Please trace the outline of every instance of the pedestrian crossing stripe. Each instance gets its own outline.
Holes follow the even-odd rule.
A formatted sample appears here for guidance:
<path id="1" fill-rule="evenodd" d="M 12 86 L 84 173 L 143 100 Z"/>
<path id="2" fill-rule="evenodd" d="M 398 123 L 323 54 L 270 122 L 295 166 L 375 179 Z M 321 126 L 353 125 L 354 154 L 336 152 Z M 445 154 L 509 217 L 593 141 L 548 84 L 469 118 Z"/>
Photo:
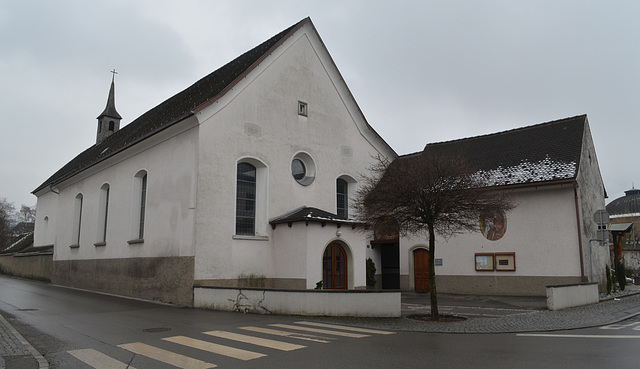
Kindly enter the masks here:
<path id="1" fill-rule="evenodd" d="M 135 369 L 135 368 L 125 363 L 123 363 L 104 354 L 96 350 L 92 349 L 82 349 L 76 350 L 68 351 L 70 354 L 86 364 L 95 368 L 106 369 Z"/>
<path id="2" fill-rule="evenodd" d="M 373 334 L 384 335 L 395 334 L 393 332 L 308 321 L 294 322 L 295 325 L 285 324 L 268 324 L 272 327 L 281 328 L 286 330 L 248 326 L 238 328 L 247 331 L 321 343 L 328 343 L 338 338 L 326 336 L 336 336 L 352 338 L 358 338 L 369 337 Z M 121 349 L 183 369 L 207 369 L 216 368 L 214 364 L 139 342 L 117 345 Z M 205 351 L 245 361 L 267 356 L 266 354 L 236 348 L 184 336 L 163 337 L 162 340 Z M 283 351 L 290 351 L 303 348 L 307 346 L 225 331 L 216 330 L 201 333 L 210 336 Z M 94 349 L 81 349 L 67 352 L 73 356 L 93 368 L 108 369 L 136 369 L 128 364 L 115 359 Z"/>
<path id="3" fill-rule="evenodd" d="M 242 360 L 246 361 L 266 356 L 265 354 L 239 349 L 232 347 L 191 338 L 184 336 L 175 336 L 173 337 L 161 338 L 164 340 L 175 343 L 209 352 Z"/>
<path id="4" fill-rule="evenodd" d="M 117 345 L 119 347 L 132 352 L 136 354 L 148 357 L 152 359 L 166 363 L 182 369 L 205 369 L 216 368 L 215 364 L 208 363 L 203 361 L 176 353 L 138 342 L 136 343 Z"/>
<path id="5" fill-rule="evenodd" d="M 270 324 L 270 326 L 281 328 L 297 330 L 306 331 L 314 333 L 333 335 L 354 338 L 358 338 L 369 337 L 369 335 L 363 334 L 344 332 L 322 329 L 304 327 L 292 325 L 282 324 Z"/>
<path id="6" fill-rule="evenodd" d="M 274 340 L 251 336 L 235 333 L 223 331 L 210 331 L 208 332 L 203 332 L 204 334 L 216 337 L 247 343 L 255 345 L 274 349 L 284 351 L 291 351 L 303 348 L 307 347 L 306 346 L 288 343 Z"/>
<path id="7" fill-rule="evenodd" d="M 328 343 L 336 339 L 335 338 L 327 337 L 322 337 L 313 335 L 287 331 L 277 330 L 267 328 L 248 326 L 244 327 L 240 327 L 240 329 L 246 330 L 254 332 L 285 337 L 314 342 L 323 343 Z"/>
<path id="8" fill-rule="evenodd" d="M 639 330 L 640 326 L 636 326 L 640 324 L 640 322 L 631 322 L 629 323 L 623 323 L 613 324 L 606 326 L 600 327 L 600 329 L 607 330 L 607 329 L 612 330 L 617 330 L 634 327 L 631 329 L 635 330 Z"/>
<path id="9" fill-rule="evenodd" d="M 344 330 L 356 332 L 372 334 L 386 335 L 390 335 L 395 334 L 395 332 L 375 330 L 371 329 L 360 328 L 330 324 L 314 322 L 304 321 L 300 321 L 295 324 L 299 324 L 319 327 Z"/>

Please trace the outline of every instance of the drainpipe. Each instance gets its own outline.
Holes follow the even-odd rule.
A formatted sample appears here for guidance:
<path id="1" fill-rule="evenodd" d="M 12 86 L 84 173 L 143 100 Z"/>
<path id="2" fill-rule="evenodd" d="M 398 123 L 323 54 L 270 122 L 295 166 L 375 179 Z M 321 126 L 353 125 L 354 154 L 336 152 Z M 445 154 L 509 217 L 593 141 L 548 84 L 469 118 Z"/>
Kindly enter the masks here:
<path id="1" fill-rule="evenodd" d="M 576 218 L 578 237 L 579 252 L 580 258 L 581 280 L 583 283 L 585 280 L 583 254 L 582 238 L 580 220 L 579 204 L 577 190 L 577 183 L 575 180 L 573 183 L 574 195 Z"/>

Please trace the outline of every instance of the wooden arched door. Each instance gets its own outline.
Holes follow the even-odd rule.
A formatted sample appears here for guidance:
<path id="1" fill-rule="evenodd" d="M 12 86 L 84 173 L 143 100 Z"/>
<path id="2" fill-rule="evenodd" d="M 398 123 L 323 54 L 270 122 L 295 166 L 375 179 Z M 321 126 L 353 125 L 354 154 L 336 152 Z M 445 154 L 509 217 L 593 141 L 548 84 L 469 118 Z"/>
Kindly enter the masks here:
<path id="1" fill-rule="evenodd" d="M 337 243 L 331 243 L 326 247 L 323 257 L 323 289 L 348 289 L 348 278 L 347 255 L 343 247 Z"/>
<path id="2" fill-rule="evenodd" d="M 417 249 L 413 251 L 414 265 L 414 283 L 416 292 L 429 292 L 429 251 L 425 249 Z"/>

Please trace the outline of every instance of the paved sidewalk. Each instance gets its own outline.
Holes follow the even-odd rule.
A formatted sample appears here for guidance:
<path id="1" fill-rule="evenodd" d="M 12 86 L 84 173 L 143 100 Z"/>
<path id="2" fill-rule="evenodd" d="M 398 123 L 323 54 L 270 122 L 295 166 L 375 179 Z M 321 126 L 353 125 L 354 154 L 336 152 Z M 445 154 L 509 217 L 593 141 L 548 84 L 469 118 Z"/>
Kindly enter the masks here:
<path id="1" fill-rule="evenodd" d="M 546 297 L 481 296 L 438 294 L 440 314 L 467 318 L 462 321 L 441 322 L 413 319 L 411 315 L 425 315 L 430 313 L 429 295 L 410 292 L 402 292 L 402 318 L 317 318 L 332 322 L 365 327 L 407 331 L 439 333 L 506 333 L 552 331 L 582 328 L 612 324 L 635 316 L 640 315 L 640 286 L 633 286 L 624 294 L 616 297 L 602 298 L 600 303 L 555 311 L 546 311 Z M 1 314 L 0 317 L 0 369 L 48 369 L 49 365 L 44 357 L 21 336 Z"/>
<path id="2" fill-rule="evenodd" d="M 600 303 L 554 311 L 546 310 L 546 297 L 477 296 L 438 294 L 439 314 L 467 318 L 462 321 L 433 322 L 426 319 L 422 320 L 412 319 L 412 315 L 430 315 L 429 295 L 410 292 L 402 292 L 402 318 L 321 318 L 337 323 L 373 328 L 434 333 L 481 333 L 485 334 L 531 332 L 577 329 L 612 324 L 635 316 L 640 315 L 640 286 L 632 286 L 626 293 L 613 297 L 601 298 Z"/>
<path id="3" fill-rule="evenodd" d="M 0 317 L 0 369 L 48 369 L 49 365 L 45 358 L 25 340 L 1 314 Z"/>

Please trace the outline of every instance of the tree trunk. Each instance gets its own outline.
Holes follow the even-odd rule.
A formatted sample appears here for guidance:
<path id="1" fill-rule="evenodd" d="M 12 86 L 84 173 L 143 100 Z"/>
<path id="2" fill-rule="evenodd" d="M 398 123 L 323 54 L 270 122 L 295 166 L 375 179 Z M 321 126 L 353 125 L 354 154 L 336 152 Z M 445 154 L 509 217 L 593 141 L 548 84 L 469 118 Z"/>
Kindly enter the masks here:
<path id="1" fill-rule="evenodd" d="M 428 224 L 429 234 L 429 275 L 430 297 L 431 319 L 434 320 L 439 320 L 439 315 L 437 301 L 436 283 L 435 274 L 435 235 L 434 228 L 433 224 Z"/>

